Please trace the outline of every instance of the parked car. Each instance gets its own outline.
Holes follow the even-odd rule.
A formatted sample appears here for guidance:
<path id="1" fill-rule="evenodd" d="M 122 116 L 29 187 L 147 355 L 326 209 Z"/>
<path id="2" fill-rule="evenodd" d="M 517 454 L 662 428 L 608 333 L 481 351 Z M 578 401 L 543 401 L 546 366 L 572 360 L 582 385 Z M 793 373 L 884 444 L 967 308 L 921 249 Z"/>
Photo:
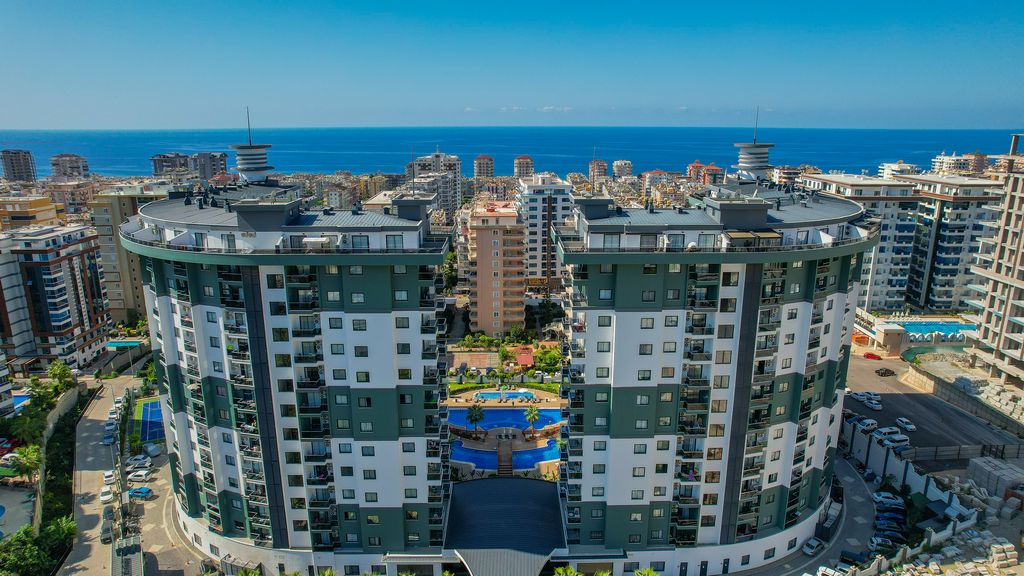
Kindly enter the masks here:
<path id="1" fill-rule="evenodd" d="M 902 503 L 902 498 L 899 497 L 889 492 L 883 491 L 877 491 L 871 494 L 872 500 L 876 503 L 880 503 L 888 501 L 894 501 Z"/>
<path id="2" fill-rule="evenodd" d="M 884 512 L 882 513 L 876 514 L 875 519 L 876 522 L 886 522 L 898 524 L 905 524 L 906 520 L 905 516 L 901 514 L 893 512 Z"/>
<path id="3" fill-rule="evenodd" d="M 905 536 L 899 532 L 893 531 L 876 531 L 874 536 L 887 539 L 895 544 L 899 545 L 906 544 L 907 540 Z"/>
<path id="4" fill-rule="evenodd" d="M 151 457 L 155 457 L 161 454 L 162 450 L 160 444 L 154 444 L 150 443 L 148 444 L 144 444 L 143 448 L 146 454 Z"/>
<path id="5" fill-rule="evenodd" d="M 877 429 L 878 424 L 876 420 L 870 419 L 864 419 L 857 424 L 861 431 L 866 432 L 870 432 Z"/>
<path id="6" fill-rule="evenodd" d="M 887 520 L 878 520 L 874 522 L 874 527 L 876 531 L 883 531 L 902 532 L 906 527 L 902 524 Z"/>
<path id="7" fill-rule="evenodd" d="M 105 485 L 114 484 L 116 481 L 116 474 L 114 470 L 108 470 L 103 472 L 103 481 Z"/>
<path id="8" fill-rule="evenodd" d="M 126 464 L 130 466 L 141 463 L 146 465 L 142 467 L 150 467 L 152 462 L 150 457 L 144 454 L 138 454 L 140 455 L 133 456 L 127 459 Z"/>
<path id="9" fill-rule="evenodd" d="M 106 520 L 114 520 L 114 510 L 113 506 L 108 505 L 103 508 L 102 518 Z"/>
<path id="10" fill-rule="evenodd" d="M 879 355 L 871 352 L 867 352 L 863 354 L 863 358 L 874 360 L 880 360 L 883 358 Z"/>
<path id="11" fill-rule="evenodd" d="M 867 400 L 881 401 L 881 395 L 875 392 L 865 391 L 863 393 Z"/>
<path id="12" fill-rule="evenodd" d="M 886 368 L 878 368 L 875 372 L 878 376 L 883 377 L 890 377 L 896 374 L 892 369 Z"/>
<path id="13" fill-rule="evenodd" d="M 909 437 L 903 434 L 897 434 L 888 437 L 881 442 L 881 445 L 886 448 L 895 448 L 909 445 L 910 441 Z"/>
<path id="14" fill-rule="evenodd" d="M 120 410 L 124 405 L 124 398 L 123 396 L 119 396 L 114 398 L 113 405 L 115 409 Z"/>
<path id="15" fill-rule="evenodd" d="M 846 419 L 846 422 L 854 425 L 866 419 L 866 417 L 859 415 L 854 415 Z"/>
<path id="16" fill-rule="evenodd" d="M 110 520 L 103 520 L 101 528 L 100 540 L 102 544 L 107 544 L 112 542 L 112 524 Z"/>
<path id="17" fill-rule="evenodd" d="M 116 429 L 117 425 L 116 421 L 110 420 L 109 420 L 105 423 L 104 427 L 104 431 L 112 433 Z"/>
<path id="18" fill-rule="evenodd" d="M 152 469 L 139 469 L 141 470 L 136 470 L 129 474 L 127 478 L 128 482 L 146 482 L 150 480 L 153 473 Z"/>
<path id="19" fill-rule="evenodd" d="M 916 426 L 908 419 L 904 417 L 898 417 L 895 422 L 896 425 L 904 430 L 909 431 L 916 431 Z"/>
<path id="20" fill-rule="evenodd" d="M 127 465 L 125 468 L 130 471 L 144 470 L 152 467 L 151 461 L 140 461 L 132 464 Z"/>
<path id="21" fill-rule="evenodd" d="M 905 512 L 906 508 L 902 502 L 890 502 L 892 501 L 876 504 L 876 510 L 880 512 L 893 512 L 891 511 Z"/>
<path id="22" fill-rule="evenodd" d="M 824 543 L 817 538 L 813 537 L 806 541 L 802 549 L 803 554 L 810 556 L 814 556 L 821 551 L 824 547 Z"/>
<path id="23" fill-rule="evenodd" d="M 114 421 L 118 420 L 120 416 L 119 411 L 115 408 L 111 408 L 108 412 L 108 420 L 114 420 Z"/>
<path id="24" fill-rule="evenodd" d="M 867 408 L 877 411 L 880 411 L 884 408 L 880 402 L 873 400 L 866 400 L 864 403 Z"/>
<path id="25" fill-rule="evenodd" d="M 872 551 L 876 551 L 882 549 L 895 549 L 895 546 L 891 540 L 881 537 L 874 537 L 870 538 L 867 548 Z"/>
<path id="26" fill-rule="evenodd" d="M 114 501 L 114 496 L 113 489 L 108 485 L 104 485 L 101 490 L 100 494 L 99 499 L 101 503 L 108 503 Z"/>
<path id="27" fill-rule="evenodd" d="M 150 499 L 153 495 L 153 490 L 147 487 L 139 487 L 137 488 L 133 488 L 128 491 L 129 498 L 134 499 Z"/>
<path id="28" fill-rule="evenodd" d="M 895 435 L 900 434 L 900 429 L 896 427 L 886 427 L 875 430 L 872 434 L 872 436 L 877 439 L 883 439 L 887 437 Z"/>
<path id="29" fill-rule="evenodd" d="M 17 454 L 13 452 L 2 455 L 4 456 L 0 457 L 0 465 L 7 467 L 13 466 L 19 458 Z"/>
<path id="30" fill-rule="evenodd" d="M 866 400 L 866 395 L 862 392 L 853 392 L 848 395 L 855 400 L 862 402 Z"/>
<path id="31" fill-rule="evenodd" d="M 8 454 L 13 452 L 17 448 L 21 445 L 21 441 L 15 439 L 13 440 L 6 440 L 6 439 L 2 442 L 0 442 L 0 456 Z"/>
<path id="32" fill-rule="evenodd" d="M 893 449 L 893 452 L 898 455 L 899 455 L 908 450 L 912 448 L 909 444 L 904 446 L 900 446 Z"/>
<path id="33" fill-rule="evenodd" d="M 102 440 L 102 444 L 108 446 L 113 444 L 115 439 L 114 435 L 111 433 L 105 433 Z"/>

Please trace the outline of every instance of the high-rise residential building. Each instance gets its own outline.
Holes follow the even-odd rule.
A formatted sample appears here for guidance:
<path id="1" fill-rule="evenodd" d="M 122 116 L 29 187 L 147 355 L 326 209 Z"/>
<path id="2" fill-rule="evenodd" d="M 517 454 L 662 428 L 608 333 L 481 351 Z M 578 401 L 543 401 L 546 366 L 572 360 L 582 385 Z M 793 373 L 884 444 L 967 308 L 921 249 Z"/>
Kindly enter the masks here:
<path id="1" fill-rule="evenodd" d="M 28 226 L 59 225 L 63 223 L 65 213 L 63 205 L 54 203 L 48 196 L 32 195 L 16 196 L 10 195 L 8 196 L 0 196 L 0 231 L 6 231 Z"/>
<path id="2" fill-rule="evenodd" d="M 435 191 L 438 195 L 437 205 L 442 210 L 445 222 L 450 223 L 454 220 L 455 211 L 461 207 L 463 198 L 463 183 L 461 159 L 457 156 L 446 154 L 438 151 L 430 155 L 418 157 L 406 166 L 407 183 L 414 189 Z M 448 177 L 441 176 L 446 173 Z"/>
<path id="3" fill-rule="evenodd" d="M 724 170 L 713 163 L 704 164 L 697 160 L 687 165 L 686 177 L 689 181 L 705 185 L 719 184 L 724 182 L 725 176 Z"/>
<path id="4" fill-rule="evenodd" d="M 794 166 L 773 166 L 768 174 L 770 179 L 774 184 L 785 186 L 795 184 L 802 174 L 800 167 Z"/>
<path id="5" fill-rule="evenodd" d="M 975 359 L 975 364 L 985 369 L 1002 383 L 1024 388 L 1024 335 L 1024 263 L 1020 260 L 1024 251 L 1024 234 L 1020 233 L 1024 225 L 1024 150 L 1020 148 L 1022 134 L 1013 134 L 1009 154 L 996 157 L 1005 169 L 1006 177 L 994 236 L 984 239 L 972 270 L 977 276 L 977 280 L 969 286 L 976 292 L 966 302 L 977 314 L 975 318 L 976 327 L 971 336 L 972 346 L 968 350 Z"/>
<path id="6" fill-rule="evenodd" d="M 388 572 L 384 564 L 407 554 L 411 564 L 439 563 L 449 499 L 446 426 L 439 402 L 443 388 L 444 348 L 436 342 L 437 311 L 434 297 L 449 239 L 429 236 L 428 195 L 410 192 L 396 196 L 388 212 L 309 210 L 295 192 L 272 181 L 247 178 L 248 183 L 208 194 L 148 203 L 122 229 L 124 246 L 142 257 L 144 282 L 171 464 L 177 522 L 201 551 L 224 561 L 229 557 L 289 572 L 330 567 L 340 573 Z"/>
<path id="7" fill-rule="evenodd" d="M 919 174 L 922 170 L 915 164 L 906 163 L 901 160 L 895 162 L 887 162 L 879 164 L 878 173 L 878 177 L 886 179 L 892 179 L 902 175 L 912 174 Z"/>
<path id="8" fill-rule="evenodd" d="M 10 370 L 7 363 L 7 358 L 3 347 L 0 347 L 0 417 L 5 417 L 12 414 L 14 410 L 12 390 L 12 383 L 10 377 Z M 0 317 L 0 335 L 4 330 L 5 320 Z"/>
<path id="9" fill-rule="evenodd" d="M 494 158 L 488 155 L 479 155 L 474 160 L 474 178 L 490 178 L 494 177 Z"/>
<path id="10" fill-rule="evenodd" d="M 139 257 L 122 246 L 118 227 L 132 216 L 138 213 L 140 207 L 150 202 L 167 198 L 171 186 L 159 184 L 115 185 L 98 193 L 89 204 L 92 225 L 97 232 L 100 258 L 104 267 L 104 283 L 109 304 L 109 311 L 113 321 L 134 324 L 140 319 L 147 317 Z"/>
<path id="11" fill-rule="evenodd" d="M 670 184 L 676 180 L 676 175 L 656 168 L 655 170 L 647 171 L 640 174 L 641 189 L 642 197 L 647 198 L 652 197 L 655 187 L 660 184 Z"/>
<path id="12" fill-rule="evenodd" d="M 608 177 L 608 164 L 606 160 L 593 159 L 588 166 L 588 179 L 592 184 L 596 184 L 598 180 L 604 179 Z"/>
<path id="13" fill-rule="evenodd" d="M 199 178 L 205 181 L 209 181 L 214 176 L 228 172 L 228 155 L 223 152 L 199 152 L 193 154 L 189 157 L 188 168 L 191 171 L 196 173 Z"/>
<path id="14" fill-rule="evenodd" d="M 541 173 L 518 179 L 516 205 L 520 218 L 526 227 L 526 263 L 525 268 L 528 286 L 544 289 L 554 289 L 560 281 L 562 270 L 558 262 L 555 247 L 550 235 L 550 226 L 561 225 L 572 213 L 573 185 L 551 173 Z"/>
<path id="15" fill-rule="evenodd" d="M 6 321 L 0 321 L 0 331 L 9 361 L 16 372 L 23 374 L 44 369 L 53 361 L 61 360 L 71 367 L 81 369 L 98 357 L 103 351 L 111 324 L 104 282 L 104 270 L 100 261 L 98 237 L 86 225 L 76 224 L 67 226 L 48 226 L 23 228 L 0 235 L 0 310 L 5 310 Z"/>
<path id="16" fill-rule="evenodd" d="M 617 207 L 608 197 L 576 198 L 575 227 L 555 228 L 558 251 L 567 267 L 566 328 L 570 334 L 567 384 L 561 389 L 569 402 L 560 490 L 565 511 L 568 546 L 580 546 L 579 563 L 624 574 L 642 565 L 667 574 L 725 574 L 735 568 L 754 570 L 777 559 L 814 534 L 822 510 L 829 505 L 862 255 L 877 242 L 878 225 L 856 201 L 830 196 L 795 196 L 778 187 L 733 181 L 698 192 L 700 203 L 683 209 Z M 614 549 L 627 558 L 598 560 Z"/>
<path id="17" fill-rule="evenodd" d="M 868 176 L 845 174 L 803 174 L 797 183 L 804 190 L 842 196 L 861 203 L 868 211 L 869 215 L 878 218 L 882 232 L 879 243 L 863 256 L 861 279 L 856 305 L 868 311 L 897 311 L 906 308 L 907 287 L 910 275 L 917 221 L 918 198 L 912 183 Z"/>
<path id="18" fill-rule="evenodd" d="M 179 169 L 190 170 L 190 158 L 188 155 L 176 152 L 164 153 L 154 155 L 150 159 L 152 164 L 153 176 L 161 176 L 168 172 Z"/>
<path id="19" fill-rule="evenodd" d="M 996 213 L 992 208 L 999 205 L 1002 199 L 1002 192 L 997 181 L 963 176 L 931 174 L 897 176 L 897 180 L 914 184 L 914 192 L 919 198 L 916 216 L 917 224 L 907 290 L 907 304 L 918 310 L 965 310 L 971 295 L 968 286 L 976 280 L 970 269 L 975 256 L 979 251 L 982 239 L 991 236 Z"/>
<path id="20" fill-rule="evenodd" d="M 514 160 L 513 176 L 516 178 L 526 178 L 534 176 L 534 165 L 532 157 L 525 155 L 519 155 Z"/>
<path id="21" fill-rule="evenodd" d="M 525 262 L 526 252 L 524 223 L 520 219 L 515 202 L 481 200 L 468 207 L 458 238 L 458 255 L 466 261 L 460 263 L 460 269 L 467 271 L 470 305 L 470 328 L 474 331 L 481 331 L 491 336 L 505 336 L 515 326 L 523 327 L 525 319 Z"/>
<path id="22" fill-rule="evenodd" d="M 36 180 L 36 168 L 33 156 L 30 150 L 10 149 L 0 150 L 0 162 L 2 162 L 4 178 L 10 181 L 32 182 Z"/>
<path id="23" fill-rule="evenodd" d="M 633 170 L 633 163 L 629 160 L 615 160 L 612 165 L 613 169 L 613 174 L 615 179 L 620 179 L 625 177 L 632 176 Z"/>
<path id="24" fill-rule="evenodd" d="M 64 153 L 50 157 L 50 161 L 52 176 L 60 178 L 85 178 L 90 176 L 90 172 L 88 162 L 86 158 L 77 154 Z"/>
<path id="25" fill-rule="evenodd" d="M 987 156 L 979 152 L 976 152 L 958 156 L 955 152 L 951 155 L 941 154 L 933 158 L 932 163 L 932 172 L 937 174 L 946 175 L 979 176 L 984 173 L 988 165 Z"/>
<path id="26" fill-rule="evenodd" d="M 53 202 L 64 206 L 65 211 L 70 215 L 84 213 L 102 185 L 90 180 L 64 180 L 47 182 L 41 191 L 48 195 Z"/>

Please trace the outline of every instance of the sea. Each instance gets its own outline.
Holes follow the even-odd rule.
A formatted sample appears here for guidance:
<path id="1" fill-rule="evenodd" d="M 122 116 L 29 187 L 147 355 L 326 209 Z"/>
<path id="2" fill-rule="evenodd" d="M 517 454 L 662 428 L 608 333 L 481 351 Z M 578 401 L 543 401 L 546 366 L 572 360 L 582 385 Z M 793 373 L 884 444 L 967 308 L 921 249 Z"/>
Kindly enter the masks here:
<path id="1" fill-rule="evenodd" d="M 686 165 L 695 160 L 729 167 L 737 160 L 734 143 L 752 141 L 753 133 L 750 128 L 666 127 L 410 127 L 406 128 L 282 128 L 254 130 L 252 141 L 271 144 L 270 161 L 277 172 L 401 172 L 410 158 L 439 150 L 462 157 L 464 175 L 472 176 L 473 158 L 481 153 L 494 157 L 496 175 L 511 175 L 514 157 L 525 154 L 533 157 L 536 171 L 551 171 L 563 176 L 570 172 L 587 172 L 588 162 L 596 157 L 611 162 L 618 159 L 632 160 L 635 174 L 647 170 L 685 171 Z M 880 163 L 900 160 L 926 167 L 937 153 L 1007 152 L 1012 130 L 909 130 L 760 128 L 756 140 L 774 144 L 769 161 L 775 165 L 812 164 L 826 171 L 875 174 Z M 229 151 L 229 144 L 247 142 L 245 129 L 211 129 L 203 130 L 0 130 L 0 147 L 32 150 L 41 176 L 50 174 L 49 157 L 63 152 L 85 155 L 94 173 L 112 176 L 146 175 L 151 173 L 150 155 L 166 152 Z"/>

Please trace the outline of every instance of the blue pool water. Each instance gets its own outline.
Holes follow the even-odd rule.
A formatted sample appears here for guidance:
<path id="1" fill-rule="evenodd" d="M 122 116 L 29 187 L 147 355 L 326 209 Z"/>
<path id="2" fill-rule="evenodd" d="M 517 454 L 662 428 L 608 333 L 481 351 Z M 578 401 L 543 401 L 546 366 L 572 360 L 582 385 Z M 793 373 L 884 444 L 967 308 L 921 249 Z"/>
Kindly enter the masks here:
<path id="1" fill-rule="evenodd" d="M 29 396 L 25 394 L 13 394 L 12 397 L 13 407 L 16 412 L 20 412 L 24 404 L 29 401 Z"/>
<path id="2" fill-rule="evenodd" d="M 143 342 L 139 341 L 131 341 L 126 340 L 122 341 L 118 341 L 110 342 L 107 345 L 108 348 L 114 349 L 129 348 L 133 348 L 138 346 Z"/>
<path id="3" fill-rule="evenodd" d="M 0 505 L 0 518 L 2 518 L 6 512 L 6 507 L 2 505 Z"/>
<path id="4" fill-rule="evenodd" d="M 549 440 L 547 446 L 528 450 L 514 451 L 512 456 L 514 470 L 522 470 L 533 469 L 537 463 L 560 459 L 559 449 L 555 440 Z"/>
<path id="5" fill-rule="evenodd" d="M 532 399 L 536 396 L 531 392 L 479 392 L 474 395 L 478 400 L 493 400 L 503 398 L 513 400 Z"/>
<path id="6" fill-rule="evenodd" d="M 948 335 L 957 334 L 963 330 L 971 330 L 975 329 L 975 324 L 962 323 L 954 321 L 950 322 L 936 321 L 914 321 L 910 322 L 896 322 L 900 325 L 909 333 L 930 334 L 937 332 Z"/>
<path id="7" fill-rule="evenodd" d="M 522 430 L 527 429 L 530 425 L 525 418 L 525 408 L 494 408 L 484 407 L 484 420 L 476 425 L 480 429 L 487 430 L 497 428 L 514 428 Z M 537 430 L 561 421 L 560 409 L 539 409 L 540 417 L 534 425 Z M 468 408 L 451 408 L 449 412 L 448 421 L 450 425 L 456 426 L 467 429 L 473 429 L 473 425 L 468 424 L 467 417 Z"/>
<path id="8" fill-rule="evenodd" d="M 902 359 L 907 362 L 913 362 L 919 355 L 924 354 L 940 352 L 949 353 L 964 353 L 964 347 L 960 346 L 924 346 L 909 348 L 900 354 Z"/>
<path id="9" fill-rule="evenodd" d="M 526 450 L 513 451 L 513 470 L 532 470 L 538 463 L 559 459 L 559 451 L 555 440 L 549 440 L 547 446 Z M 496 451 L 483 450 L 464 447 L 462 441 L 457 441 L 452 444 L 451 460 L 473 464 L 477 469 L 486 470 L 497 470 L 497 455 Z"/>

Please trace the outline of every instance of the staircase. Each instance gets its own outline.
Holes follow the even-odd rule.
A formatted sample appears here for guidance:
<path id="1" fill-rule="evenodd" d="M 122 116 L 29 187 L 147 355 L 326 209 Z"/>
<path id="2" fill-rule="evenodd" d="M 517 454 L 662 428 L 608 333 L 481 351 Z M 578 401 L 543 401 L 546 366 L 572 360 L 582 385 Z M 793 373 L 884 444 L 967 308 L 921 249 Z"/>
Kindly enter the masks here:
<path id="1" fill-rule="evenodd" d="M 512 454 L 512 442 L 503 440 L 498 442 L 497 451 L 497 473 L 499 477 L 509 477 L 513 476 Z"/>

